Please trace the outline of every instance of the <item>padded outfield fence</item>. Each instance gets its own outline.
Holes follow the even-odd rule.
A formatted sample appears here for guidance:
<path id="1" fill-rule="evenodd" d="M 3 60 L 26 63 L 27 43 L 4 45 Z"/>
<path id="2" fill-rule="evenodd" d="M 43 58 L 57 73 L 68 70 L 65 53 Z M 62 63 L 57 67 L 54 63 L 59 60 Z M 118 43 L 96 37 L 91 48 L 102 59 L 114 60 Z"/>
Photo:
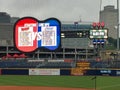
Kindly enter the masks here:
<path id="1" fill-rule="evenodd" d="M 119 85 L 120 80 L 118 76 L 120 76 L 120 70 L 118 69 L 119 70 L 97 69 L 89 69 L 85 70 L 83 74 L 81 74 L 81 71 L 83 70 L 78 70 L 78 69 L 73 72 L 72 73 L 72 69 L 38 69 L 25 69 L 27 68 L 21 69 L 17 69 L 8 68 L 4 69 L 0 69 L 0 85 L 8 86 L 37 86 L 56 87 L 77 88 L 83 88 L 79 90 L 83 90 L 87 88 L 87 90 L 95 90 L 96 87 L 96 90 L 120 90 L 120 83 Z M 76 75 L 78 76 L 75 76 Z"/>
<path id="2" fill-rule="evenodd" d="M 120 69 L 83 69 L 85 70 L 78 68 L 72 68 L 68 69 L 70 68 L 66 69 L 62 68 L 63 69 L 48 69 L 42 68 L 44 69 L 40 68 L 42 69 L 37 68 L 39 69 L 35 68 L 37 69 L 33 68 L 35 69 L 30 68 L 32 69 L 23 68 L 25 69 L 21 69 L 17 68 L 19 69 L 15 68 L 7 68 L 5 69 L 0 69 L 0 74 L 3 75 L 70 75 L 68 76 L 73 75 L 77 75 L 77 76 L 79 75 L 84 76 L 82 75 L 87 76 L 91 75 L 95 76 L 94 75 L 102 76 L 106 75 L 104 76 L 120 76 Z"/>

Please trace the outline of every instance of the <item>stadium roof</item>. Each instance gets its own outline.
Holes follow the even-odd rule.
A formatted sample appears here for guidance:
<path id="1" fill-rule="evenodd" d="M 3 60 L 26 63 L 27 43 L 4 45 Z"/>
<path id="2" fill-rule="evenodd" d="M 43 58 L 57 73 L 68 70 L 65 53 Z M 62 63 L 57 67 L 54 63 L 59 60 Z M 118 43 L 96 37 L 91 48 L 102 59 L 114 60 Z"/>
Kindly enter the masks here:
<path id="1" fill-rule="evenodd" d="M 63 31 L 77 31 L 90 30 L 92 28 L 91 24 L 76 24 L 78 25 L 70 24 L 62 24 L 61 29 Z"/>

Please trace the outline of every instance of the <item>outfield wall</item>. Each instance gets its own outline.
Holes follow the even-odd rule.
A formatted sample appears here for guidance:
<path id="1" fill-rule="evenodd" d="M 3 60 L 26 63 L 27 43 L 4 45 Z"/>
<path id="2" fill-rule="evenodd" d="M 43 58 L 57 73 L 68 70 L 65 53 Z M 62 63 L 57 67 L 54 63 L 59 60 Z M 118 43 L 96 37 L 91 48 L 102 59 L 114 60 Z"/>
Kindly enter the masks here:
<path id="1" fill-rule="evenodd" d="M 60 69 L 29 69 L 29 75 L 60 75 Z"/>
<path id="2" fill-rule="evenodd" d="M 1 75 L 28 75 L 29 73 L 28 74 L 29 69 L 1 69 Z"/>
<path id="3" fill-rule="evenodd" d="M 116 70 L 118 69 L 114 70 L 110 69 L 87 69 L 83 70 L 79 69 L 78 68 L 74 70 L 75 69 L 12 69 L 8 68 L 10 69 L 0 69 L 0 75 L 70 75 L 77 76 L 75 75 L 79 76 L 83 76 L 84 74 L 84 76 L 93 75 L 104 76 L 102 75 L 111 76 L 120 76 L 120 69 Z"/>
<path id="4" fill-rule="evenodd" d="M 8 68 L 10 69 L 0 69 L 1 74 L 0 72 L 0 74 L 3 75 L 71 75 L 71 70 L 69 69 L 12 69 Z"/>

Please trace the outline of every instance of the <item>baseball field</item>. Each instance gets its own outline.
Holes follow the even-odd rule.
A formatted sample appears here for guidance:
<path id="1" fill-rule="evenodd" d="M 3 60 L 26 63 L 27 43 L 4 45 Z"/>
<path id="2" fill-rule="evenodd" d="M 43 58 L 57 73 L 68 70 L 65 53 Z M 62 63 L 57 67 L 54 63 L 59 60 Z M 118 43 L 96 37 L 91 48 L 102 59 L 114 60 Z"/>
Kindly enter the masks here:
<path id="1" fill-rule="evenodd" d="M 21 90 L 19 89 L 24 90 L 96 90 L 94 89 L 99 90 L 120 90 L 120 77 L 101 76 L 97 76 L 96 78 L 93 76 L 32 76 L 22 75 L 24 76 L 16 75 L 1 75 L 0 78 L 0 90 Z M 41 87 L 41 89 L 36 89 L 39 87 Z M 53 88 L 55 89 L 50 89 Z"/>

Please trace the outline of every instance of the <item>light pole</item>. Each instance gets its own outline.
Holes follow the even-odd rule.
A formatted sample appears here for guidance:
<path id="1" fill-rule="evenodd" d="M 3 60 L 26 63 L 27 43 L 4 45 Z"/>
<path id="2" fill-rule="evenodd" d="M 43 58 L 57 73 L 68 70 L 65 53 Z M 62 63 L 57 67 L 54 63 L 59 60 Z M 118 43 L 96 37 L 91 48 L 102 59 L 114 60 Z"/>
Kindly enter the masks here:
<path id="1" fill-rule="evenodd" d="M 117 16 L 117 50 L 119 50 L 119 0 L 117 0 L 117 11 L 118 9 Z"/>

